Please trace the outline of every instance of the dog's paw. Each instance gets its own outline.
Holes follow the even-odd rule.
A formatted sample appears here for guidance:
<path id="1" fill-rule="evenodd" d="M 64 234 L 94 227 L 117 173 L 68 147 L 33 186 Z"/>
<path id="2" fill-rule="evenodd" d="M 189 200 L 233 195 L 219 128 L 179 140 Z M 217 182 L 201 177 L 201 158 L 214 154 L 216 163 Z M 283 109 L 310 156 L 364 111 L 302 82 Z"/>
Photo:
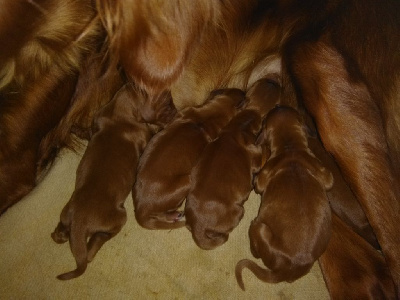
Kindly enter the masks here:
<path id="1" fill-rule="evenodd" d="M 166 214 L 166 218 L 167 222 L 175 222 L 184 221 L 185 219 L 184 212 L 182 211 L 175 211 L 171 212 L 167 212 Z"/>
<path id="2" fill-rule="evenodd" d="M 51 235 L 51 236 L 54 241 L 55 242 L 59 244 L 67 242 L 69 239 L 69 230 L 61 223 L 60 222 L 54 231 Z"/>

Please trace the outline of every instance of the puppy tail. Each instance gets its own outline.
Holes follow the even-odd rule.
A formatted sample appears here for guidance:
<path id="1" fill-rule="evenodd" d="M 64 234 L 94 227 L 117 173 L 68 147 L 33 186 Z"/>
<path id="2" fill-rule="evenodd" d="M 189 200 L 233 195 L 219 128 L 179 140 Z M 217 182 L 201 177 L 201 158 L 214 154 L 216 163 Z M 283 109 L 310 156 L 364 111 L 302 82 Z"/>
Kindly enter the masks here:
<path id="1" fill-rule="evenodd" d="M 272 283 L 276 283 L 280 282 L 285 281 L 285 278 L 278 273 L 277 273 L 273 271 L 262 268 L 252 261 L 247 259 L 243 259 L 238 262 L 235 269 L 235 273 L 236 279 L 238 283 L 242 290 L 245 290 L 243 281 L 242 276 L 242 271 L 244 268 L 248 268 L 257 278 L 265 282 Z"/>
<path id="2" fill-rule="evenodd" d="M 241 260 L 236 264 L 235 271 L 235 276 L 238 284 L 243 291 L 245 291 L 244 282 L 243 283 L 242 272 L 243 268 L 245 268 L 247 263 L 250 260 L 244 259 L 242 260 Z"/>
<path id="3" fill-rule="evenodd" d="M 75 270 L 65 273 L 59 275 L 56 277 L 60 280 L 69 280 L 78 277 L 84 273 L 87 267 L 88 262 L 87 257 L 87 241 L 86 232 L 80 228 L 83 228 L 75 223 L 73 223 L 71 227 L 70 243 L 70 247 L 73 255 L 76 261 L 77 267 Z"/>

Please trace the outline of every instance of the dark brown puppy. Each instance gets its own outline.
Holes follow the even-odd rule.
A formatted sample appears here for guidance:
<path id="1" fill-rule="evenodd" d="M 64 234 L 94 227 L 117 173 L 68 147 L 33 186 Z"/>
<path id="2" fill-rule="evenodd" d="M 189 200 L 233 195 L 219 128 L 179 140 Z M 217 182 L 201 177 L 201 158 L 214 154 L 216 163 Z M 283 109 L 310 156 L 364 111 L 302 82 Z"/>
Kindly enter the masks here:
<path id="1" fill-rule="evenodd" d="M 185 208 L 186 227 L 191 231 L 193 239 L 200 248 L 208 250 L 216 248 L 227 241 L 230 233 L 238 224 L 244 213 L 243 205 L 253 188 L 252 183 L 253 175 L 262 167 L 262 148 L 254 144 L 261 125 L 261 117 L 257 112 L 250 110 L 242 110 L 222 131 L 220 136 L 205 148 L 198 163 L 194 168 L 191 174 L 191 188 L 187 197 Z"/>
<path id="2" fill-rule="evenodd" d="M 205 104 L 199 107 L 190 107 L 179 112 L 174 120 L 163 130 L 156 135 L 148 144 L 139 163 L 136 182 L 132 194 L 134 202 L 136 219 L 141 226 L 150 229 L 166 229 L 177 228 L 185 225 L 182 212 L 177 210 L 185 199 L 190 187 L 190 174 L 192 169 L 197 162 L 206 145 L 216 138 L 221 130 L 232 118 L 238 111 L 238 107 L 244 103 L 245 95 L 243 91 L 236 89 L 228 89 L 215 92 Z"/>
<path id="3" fill-rule="evenodd" d="M 362 208 L 353 193 L 344 179 L 333 157 L 324 149 L 322 144 L 318 137 L 316 136 L 308 138 L 309 147 L 314 154 L 322 163 L 325 166 L 332 172 L 334 179 L 334 183 L 331 189 L 327 191 L 327 194 L 332 211 L 343 221 L 370 244 L 378 250 L 380 247 L 370 224 Z"/>
<path id="4" fill-rule="evenodd" d="M 256 111 L 261 117 L 263 119 L 269 111 L 275 107 L 279 103 L 280 103 L 282 91 L 278 78 L 273 74 L 269 75 L 271 76 L 267 76 L 258 80 L 247 90 L 246 95 L 247 100 L 245 106 L 244 104 L 244 109 Z"/>
<path id="5" fill-rule="evenodd" d="M 326 250 L 319 258 L 319 262 L 331 299 L 368 299 L 372 300 L 379 299 L 398 299 L 390 272 L 387 264 L 382 254 L 370 245 L 347 225 L 334 213 L 332 216 L 333 233 Z"/>
<path id="6" fill-rule="evenodd" d="M 276 82 L 267 79 L 263 79 L 256 82 L 246 94 L 247 99 L 246 108 L 235 116 L 221 132 L 220 136 L 206 147 L 199 161 L 192 171 L 191 176 L 191 188 L 187 198 L 185 209 L 186 225 L 191 232 L 194 240 L 201 249 L 214 249 L 227 241 L 229 234 L 238 224 L 244 213 L 243 205 L 253 188 L 253 175 L 259 171 L 264 161 L 262 147 L 255 145 L 256 137 L 261 128 L 262 116 L 279 101 L 280 89 Z"/>
<path id="7" fill-rule="evenodd" d="M 257 258 L 261 258 L 269 270 L 263 269 L 250 260 L 242 260 L 237 264 L 235 272 L 240 287 L 244 289 L 241 273 L 243 268 L 248 268 L 260 279 L 266 282 L 294 281 L 308 272 L 314 263 L 326 248 L 331 234 L 331 211 L 325 191 L 333 186 L 333 176 L 312 153 L 308 147 L 306 130 L 297 111 L 291 108 L 279 106 L 275 108 L 267 115 L 265 127 L 260 135 L 260 143 L 265 142 L 270 146 L 271 156 L 254 181 L 255 190 L 263 196 L 258 216 L 252 221 L 249 231 L 250 242 L 252 254 Z"/>
<path id="8" fill-rule="evenodd" d="M 136 170 L 140 155 L 153 132 L 146 123 L 139 122 L 141 105 L 144 97 L 135 92 L 130 85 L 126 85 L 116 94 L 112 101 L 102 108 L 94 123 L 93 129 L 94 133 L 78 167 L 75 190 L 70 200 L 64 208 L 60 217 L 60 222 L 52 235 L 53 240 L 58 243 L 63 243 L 69 240 L 72 253 L 76 259 L 77 269 L 58 276 L 59 279 L 65 280 L 80 276 L 87 269 L 87 263 L 91 261 L 103 244 L 117 234 L 126 223 L 126 214 L 124 203 L 131 190 L 135 180 Z"/>

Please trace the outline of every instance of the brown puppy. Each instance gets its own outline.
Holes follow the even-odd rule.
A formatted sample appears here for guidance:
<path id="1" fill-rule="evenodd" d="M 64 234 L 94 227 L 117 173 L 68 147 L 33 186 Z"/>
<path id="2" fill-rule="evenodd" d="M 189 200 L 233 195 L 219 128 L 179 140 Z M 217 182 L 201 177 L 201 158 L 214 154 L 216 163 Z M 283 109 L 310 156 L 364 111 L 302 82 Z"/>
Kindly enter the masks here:
<path id="1" fill-rule="evenodd" d="M 112 101 L 101 110 L 95 121 L 93 128 L 94 133 L 78 167 L 75 190 L 70 200 L 61 213 L 60 222 L 52 235 L 53 240 L 58 243 L 63 243 L 69 240 L 72 252 L 76 260 L 78 269 L 58 276 L 59 279 L 65 280 L 80 276 L 86 269 L 87 263 L 91 261 L 103 244 L 117 234 L 126 223 L 126 214 L 124 203 L 131 190 L 135 180 L 135 172 L 140 155 L 149 139 L 152 135 L 152 131 L 148 125 L 138 121 L 140 105 L 143 101 L 142 97 L 133 90 L 131 86 L 126 85 L 116 94 Z"/>
<path id="2" fill-rule="evenodd" d="M 227 241 L 229 234 L 238 224 L 244 213 L 243 205 L 253 188 L 252 182 L 254 174 L 259 171 L 263 163 L 262 147 L 255 145 L 256 137 L 261 128 L 262 116 L 278 102 L 280 94 L 280 88 L 275 82 L 265 78 L 256 82 L 246 94 L 248 101 L 245 105 L 246 109 L 237 114 L 221 132 L 220 136 L 206 147 L 199 161 L 192 171 L 191 176 L 191 188 L 187 198 L 185 209 L 186 225 L 191 232 L 194 240 L 201 249 L 214 249 Z"/>
<path id="3" fill-rule="evenodd" d="M 241 273 L 243 268 L 247 267 L 260 279 L 267 282 L 293 281 L 306 274 L 326 248 L 331 234 L 331 211 L 325 191 L 333 186 L 333 176 L 320 162 L 308 148 L 307 134 L 299 114 L 292 108 L 279 106 L 275 108 L 267 115 L 265 128 L 260 135 L 260 143 L 266 141 L 271 150 L 271 155 L 267 162 L 255 179 L 254 183 L 256 191 L 262 194 L 261 206 L 257 217 L 252 221 L 249 232 L 252 254 L 257 258 L 261 258 L 263 262 L 270 270 L 263 269 L 250 260 L 242 260 L 237 264 L 235 272 L 237 280 L 241 288 L 244 289 Z"/>
<path id="4" fill-rule="evenodd" d="M 376 250 L 356 233 L 337 216 L 333 213 L 332 217 L 333 233 L 326 250 L 319 258 L 319 262 L 331 299 L 399 299 L 397 298 L 392 278 L 387 264 L 382 254 Z"/>
<path id="5" fill-rule="evenodd" d="M 263 119 L 270 110 L 274 108 L 274 106 L 280 103 L 282 91 L 278 78 L 272 74 L 258 80 L 247 90 L 246 95 L 247 100 L 245 106 L 244 104 L 244 109 L 256 111 L 261 117 Z"/>
<path id="6" fill-rule="evenodd" d="M 182 212 L 177 211 L 185 199 L 190 187 L 190 173 L 206 145 L 217 137 L 220 131 L 238 111 L 238 107 L 244 103 L 245 95 L 243 91 L 236 89 L 228 89 L 215 92 L 205 104 L 199 107 L 192 107 L 182 110 L 170 124 L 150 141 L 141 158 L 138 166 L 137 179 L 132 192 L 134 203 L 136 219 L 141 226 L 150 229 L 166 229 L 177 228 L 185 225 Z"/>
<path id="7" fill-rule="evenodd" d="M 331 189 L 327 191 L 327 194 L 332 211 L 343 221 L 370 244 L 378 250 L 380 247 L 370 224 L 360 204 L 345 181 L 336 163 L 333 158 L 323 147 L 321 142 L 317 136 L 308 138 L 309 147 L 314 154 L 322 163 L 325 166 L 332 172 L 334 179 L 334 183 Z M 312 122 L 309 127 L 313 127 Z"/>
<path id="8" fill-rule="evenodd" d="M 253 188 L 252 183 L 253 175 L 262 167 L 262 152 L 261 147 L 255 145 L 256 136 L 261 126 L 261 116 L 254 110 L 243 110 L 223 129 L 220 136 L 205 148 L 198 163 L 194 168 L 191 174 L 191 187 L 186 201 L 185 210 L 186 226 L 191 231 L 193 239 L 200 248 L 208 250 L 216 248 L 226 242 L 230 233 L 238 224 L 244 213 L 243 205 Z"/>

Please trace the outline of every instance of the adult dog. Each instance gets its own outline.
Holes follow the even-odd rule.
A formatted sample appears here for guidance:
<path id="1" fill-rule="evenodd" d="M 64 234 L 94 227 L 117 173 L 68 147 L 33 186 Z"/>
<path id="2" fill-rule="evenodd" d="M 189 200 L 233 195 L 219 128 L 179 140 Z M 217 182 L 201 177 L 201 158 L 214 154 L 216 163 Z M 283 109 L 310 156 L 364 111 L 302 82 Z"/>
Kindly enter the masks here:
<path id="1" fill-rule="evenodd" d="M 389 266 L 398 292 L 400 281 L 400 234 L 396 224 L 399 219 L 400 127 L 399 112 L 400 68 L 399 1 L 393 0 L 280 0 L 170 1 L 134 0 L 118 1 L 108 0 L 98 1 L 94 9 L 90 6 L 93 1 L 17 1 L 8 1 L 1 10 L 0 39 L 2 46 L 0 61 L 2 77 L 15 82 L 15 73 L 7 72 L 22 58 L 17 56 L 38 31 L 29 18 L 45 20 L 42 16 L 53 16 L 45 6 L 51 4 L 69 8 L 81 4 L 85 9 L 75 11 L 70 17 L 79 28 L 73 27 L 64 35 L 75 41 L 81 41 L 90 26 L 93 10 L 97 9 L 107 31 L 112 61 L 121 63 L 128 75 L 151 94 L 169 88 L 178 108 L 203 102 L 211 90 L 224 87 L 244 88 L 268 73 L 281 73 L 288 98 L 304 106 L 315 120 L 325 148 L 334 156 L 345 178 L 361 204 L 376 235 Z M 37 98 L 37 108 L 26 110 L 24 105 L 31 102 L 26 91 L 30 81 L 14 86 L 19 93 L 17 99 L 11 100 L 16 94 L 10 92 L 10 84 L 1 88 L 0 120 L 2 145 L 0 151 L 0 201 L 3 207 L 18 200 L 33 187 L 35 179 L 35 163 L 40 142 L 25 137 L 43 138 L 67 112 L 63 105 L 57 114 L 47 114 L 46 96 Z M 49 57 L 65 58 L 61 53 L 74 43 L 51 43 L 60 40 L 51 36 L 43 40 L 51 48 L 56 48 Z M 73 85 L 76 72 L 66 72 L 62 83 Z M 17 172 L 8 172 L 14 168 L 29 170 L 28 178 L 19 179 Z M 35 126 L 37 111 L 49 122 L 41 126 Z M 31 159 L 20 166 L 15 158 L 24 154 Z M 37 56 L 29 56 L 23 65 L 38 64 Z M 84 53 L 89 47 L 78 47 L 74 53 Z M 19 191 L 9 202 L 8 193 L 15 190 Z M 91 107 L 91 99 L 86 99 L 87 107 Z M 60 100 L 72 93 L 68 90 Z M 55 31 L 53 27 L 46 23 L 49 30 Z M 52 100 L 59 94 L 50 94 Z M 82 44 L 91 46 L 94 42 Z M 189 90 L 191 97 L 186 99 Z"/>

